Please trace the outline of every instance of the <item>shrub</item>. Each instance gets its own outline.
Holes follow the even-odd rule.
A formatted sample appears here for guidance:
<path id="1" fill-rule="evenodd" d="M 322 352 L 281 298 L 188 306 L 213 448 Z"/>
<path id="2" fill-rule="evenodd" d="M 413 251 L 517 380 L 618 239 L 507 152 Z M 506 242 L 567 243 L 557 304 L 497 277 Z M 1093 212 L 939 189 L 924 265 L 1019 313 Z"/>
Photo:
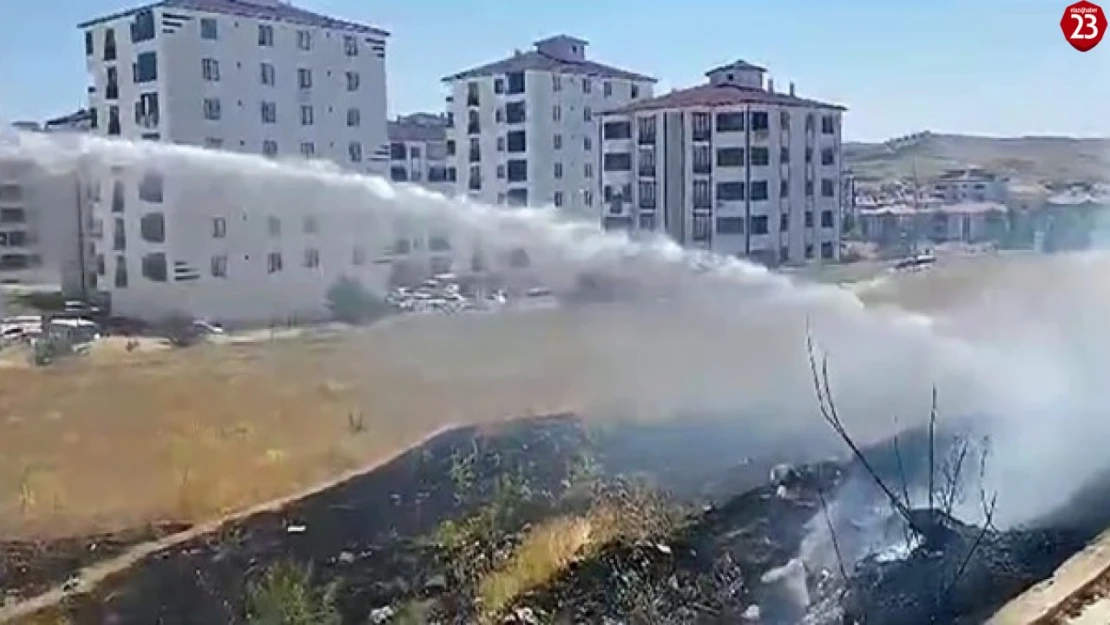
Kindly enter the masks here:
<path id="1" fill-rule="evenodd" d="M 312 567 L 302 567 L 290 562 L 281 562 L 267 569 L 261 579 L 250 583 L 247 589 L 247 622 L 251 625 L 340 625 L 341 618 L 335 604 L 338 586 L 335 582 L 321 589 L 312 587 Z"/>
<path id="2" fill-rule="evenodd" d="M 326 296 L 329 309 L 335 319 L 349 323 L 363 323 L 375 320 L 389 313 L 388 304 L 365 288 L 358 280 L 344 276 L 340 278 L 329 288 Z"/>

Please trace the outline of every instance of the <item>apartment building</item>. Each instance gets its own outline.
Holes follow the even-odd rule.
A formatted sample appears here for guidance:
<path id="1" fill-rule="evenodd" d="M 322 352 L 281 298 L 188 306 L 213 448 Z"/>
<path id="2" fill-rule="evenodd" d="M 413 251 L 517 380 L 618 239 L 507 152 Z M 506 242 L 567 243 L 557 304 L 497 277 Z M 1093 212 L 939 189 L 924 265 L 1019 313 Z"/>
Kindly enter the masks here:
<path id="1" fill-rule="evenodd" d="M 844 107 L 797 96 L 792 83 L 787 92 L 776 91 L 764 68 L 739 61 L 707 71 L 708 83 L 605 111 L 601 118 L 601 184 L 602 222 L 605 228 L 664 234 L 689 247 L 744 257 L 769 265 L 835 261 L 839 258 L 841 233 L 841 117 Z"/>
<path id="2" fill-rule="evenodd" d="M 594 216 L 600 214 L 597 200 L 598 178 L 597 112 L 651 97 L 655 78 L 586 59 L 587 41 L 561 34 L 534 43 L 534 50 L 514 52 L 510 57 L 451 75 L 444 79 L 450 91 L 448 99 L 448 149 L 454 156 L 459 192 L 488 203 L 543 206 L 552 204 L 573 213 Z"/>
<path id="3" fill-rule="evenodd" d="M 926 187 L 930 196 L 950 203 L 977 202 L 992 202 L 1005 203 L 1009 199 L 1007 182 L 1003 177 L 981 168 L 971 167 L 945 170 Z"/>
<path id="4" fill-rule="evenodd" d="M 60 287 L 65 294 L 76 297 L 83 295 L 87 256 L 82 257 L 83 245 L 80 234 L 81 217 L 84 200 L 78 175 L 73 171 L 47 169 L 14 151 L 0 151 L 0 283 Z M 81 112 L 40 125 L 34 121 L 13 124 L 14 128 L 24 133 L 52 132 L 79 129 L 84 116 Z M 20 143 L 25 135 L 16 134 L 8 140 Z"/>
<path id="5" fill-rule="evenodd" d="M 385 54 L 387 33 L 379 29 L 310 12 L 278 0 L 165 0 L 83 23 L 87 65 L 92 81 L 89 91 L 92 132 L 111 137 L 168 142 L 284 158 L 327 159 L 355 172 L 385 174 L 389 166 L 389 143 L 386 130 Z M 378 259 L 388 245 L 371 216 L 351 211 L 331 211 L 308 202 L 275 215 L 266 203 L 193 183 L 153 168 L 125 171 L 103 163 L 91 185 L 98 285 L 109 297 L 114 314 L 150 319 L 172 314 L 188 314 L 230 321 L 254 321 L 317 317 L 326 313 L 325 290 L 340 276 L 356 277 L 373 289 L 385 283 L 389 264 Z"/>
<path id="6" fill-rule="evenodd" d="M 445 114 L 417 113 L 399 117 L 389 122 L 390 158 L 389 179 L 396 183 L 416 184 L 445 195 L 454 195 L 456 183 L 456 170 L 450 163 L 447 139 L 447 118 Z M 449 232 L 439 231 L 431 224 L 401 221 L 397 226 L 397 234 L 391 250 L 394 261 L 392 283 L 413 283 L 435 275 L 452 272 L 454 263 Z"/>

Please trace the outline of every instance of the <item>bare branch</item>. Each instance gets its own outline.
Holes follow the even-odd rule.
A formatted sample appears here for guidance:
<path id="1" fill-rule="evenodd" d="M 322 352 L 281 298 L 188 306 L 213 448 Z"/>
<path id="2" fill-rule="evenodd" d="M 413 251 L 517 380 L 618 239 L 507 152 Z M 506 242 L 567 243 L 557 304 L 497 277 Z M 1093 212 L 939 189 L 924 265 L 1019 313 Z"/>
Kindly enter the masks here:
<path id="1" fill-rule="evenodd" d="M 935 470 L 935 428 L 937 412 L 937 390 L 935 384 L 932 388 L 930 412 L 928 426 L 928 508 L 931 512 L 934 508 Z"/>
<path id="2" fill-rule="evenodd" d="M 942 509 L 946 515 L 950 516 L 960 494 L 961 488 L 960 479 L 962 468 L 969 450 L 970 444 L 966 438 L 961 438 L 953 453 L 955 457 L 947 460 L 944 467 L 945 481 L 944 490 L 941 491 L 940 496 Z"/>
<path id="3" fill-rule="evenodd" d="M 986 519 L 964 557 L 953 578 L 947 586 L 941 596 L 945 602 L 949 595 L 962 577 L 967 567 L 975 553 L 992 524 L 994 514 L 996 507 L 997 493 L 993 493 L 986 511 Z"/>
<path id="4" fill-rule="evenodd" d="M 830 534 L 831 541 L 837 561 L 839 571 L 843 580 L 847 582 L 848 578 L 847 573 L 835 528 L 830 515 L 827 502 L 822 488 L 819 486 L 817 490 L 825 520 Z"/>

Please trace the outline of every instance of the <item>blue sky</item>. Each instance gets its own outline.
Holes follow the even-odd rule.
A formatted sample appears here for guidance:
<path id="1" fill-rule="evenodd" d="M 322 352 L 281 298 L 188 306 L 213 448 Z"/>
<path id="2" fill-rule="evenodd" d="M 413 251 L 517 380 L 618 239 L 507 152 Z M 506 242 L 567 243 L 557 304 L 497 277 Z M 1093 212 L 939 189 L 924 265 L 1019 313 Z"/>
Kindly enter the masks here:
<path id="1" fill-rule="evenodd" d="M 1056 0 L 931 0 L 927 2 L 877 2 L 870 0 L 592 0 L 294 0 L 305 8 L 380 25 L 393 33 L 387 50 L 390 113 L 438 109 L 443 103 L 442 75 L 505 56 L 549 34 L 566 33 L 590 40 L 589 56 L 597 60 L 657 76 L 663 89 L 699 83 L 704 69 L 739 58 L 767 66 L 779 86 L 795 81 L 799 94 L 842 103 L 849 107 L 844 129 L 849 139 L 879 139 L 924 129 L 992 135 L 1057 134 L 1110 136 L 1110 114 L 1101 111 L 1110 100 L 1110 38 L 1088 54 L 1074 51 L 1065 41 L 1058 24 L 1067 2 Z M 74 26 L 82 20 L 135 5 L 137 0 L 0 0 L 0 119 L 42 119 L 80 107 L 86 83 L 81 35 Z"/>

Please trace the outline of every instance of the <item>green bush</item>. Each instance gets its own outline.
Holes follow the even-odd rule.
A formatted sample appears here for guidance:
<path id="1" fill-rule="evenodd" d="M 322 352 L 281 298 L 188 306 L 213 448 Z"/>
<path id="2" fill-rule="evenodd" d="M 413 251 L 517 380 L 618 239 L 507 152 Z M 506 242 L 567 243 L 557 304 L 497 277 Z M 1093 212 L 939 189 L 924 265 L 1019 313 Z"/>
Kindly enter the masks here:
<path id="1" fill-rule="evenodd" d="M 341 277 L 329 288 L 326 296 L 328 305 L 333 317 L 338 320 L 349 323 L 363 323 L 375 320 L 389 313 L 390 309 L 387 303 L 366 289 L 358 280 L 347 277 Z"/>
<path id="2" fill-rule="evenodd" d="M 321 589 L 312 587 L 312 567 L 302 567 L 290 562 L 281 562 L 267 569 L 262 578 L 249 584 L 247 590 L 247 622 L 251 625 L 339 625 L 342 619 L 334 604 L 339 584 L 333 583 Z"/>

